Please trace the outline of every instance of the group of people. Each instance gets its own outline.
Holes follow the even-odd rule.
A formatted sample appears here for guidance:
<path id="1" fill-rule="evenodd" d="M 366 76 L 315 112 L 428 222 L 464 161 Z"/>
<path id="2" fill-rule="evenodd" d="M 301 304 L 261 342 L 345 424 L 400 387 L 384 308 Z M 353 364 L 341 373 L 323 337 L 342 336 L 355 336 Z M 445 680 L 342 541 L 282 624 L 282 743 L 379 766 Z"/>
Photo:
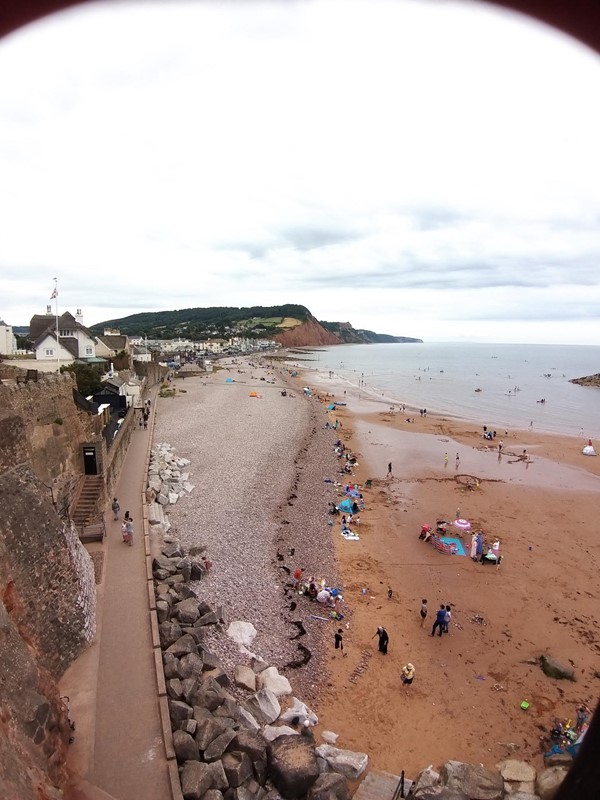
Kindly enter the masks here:
<path id="1" fill-rule="evenodd" d="M 452 618 L 451 605 L 442 603 L 436 613 L 436 618 L 433 624 L 431 635 L 433 637 L 438 629 L 439 633 L 440 638 L 443 633 L 449 633 L 449 626 Z M 421 613 L 421 626 L 423 626 L 427 613 L 427 600 L 422 600 Z"/>
<path id="2" fill-rule="evenodd" d="M 151 404 L 151 400 L 146 400 L 143 407 L 141 411 L 141 415 L 139 421 L 139 427 L 145 430 L 147 429 L 148 420 L 150 415 Z"/>
<path id="3" fill-rule="evenodd" d="M 386 630 L 383 626 L 379 626 L 372 638 L 378 637 L 378 651 L 384 655 L 388 655 L 389 636 Z M 401 680 L 406 690 L 413 683 L 415 675 L 415 666 L 409 662 L 402 667 L 401 674 Z"/>
<path id="4" fill-rule="evenodd" d="M 324 579 L 318 584 L 316 578 L 312 576 L 303 581 L 303 569 L 298 567 L 294 571 L 293 575 L 294 581 L 294 587 L 301 595 L 306 596 L 309 600 L 314 601 L 324 606 L 330 610 L 329 616 L 335 619 L 340 620 L 344 618 L 341 612 L 341 605 L 343 602 L 343 596 L 337 588 L 326 586 Z"/>
<path id="5" fill-rule="evenodd" d="M 131 546 L 133 545 L 133 535 L 134 531 L 133 520 L 128 509 L 125 513 L 121 527 L 121 530 L 123 542 Z M 111 506 L 114 522 L 119 520 L 120 505 L 118 499 L 114 496 Z"/>
<path id="6" fill-rule="evenodd" d="M 483 533 L 480 531 L 473 533 L 471 539 L 470 557 L 476 562 L 484 564 L 488 564 L 492 563 L 499 567 L 502 560 L 500 553 L 500 543 L 498 539 L 495 539 L 492 544 L 485 547 Z"/>

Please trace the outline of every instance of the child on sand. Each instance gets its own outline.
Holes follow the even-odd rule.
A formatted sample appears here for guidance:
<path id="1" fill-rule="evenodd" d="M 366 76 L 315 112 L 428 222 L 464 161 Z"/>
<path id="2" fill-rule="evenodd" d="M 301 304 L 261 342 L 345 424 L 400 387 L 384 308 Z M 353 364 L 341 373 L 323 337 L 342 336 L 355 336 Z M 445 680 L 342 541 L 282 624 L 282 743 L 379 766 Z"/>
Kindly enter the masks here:
<path id="1" fill-rule="evenodd" d="M 415 675 L 415 668 L 411 663 L 407 663 L 402 669 L 401 675 L 401 679 L 406 691 L 408 688 L 413 682 Z"/>
<path id="2" fill-rule="evenodd" d="M 342 655 L 347 655 L 344 653 L 343 640 L 343 632 L 340 627 L 335 634 L 334 637 L 335 649 L 337 650 L 339 649 L 342 653 Z"/>

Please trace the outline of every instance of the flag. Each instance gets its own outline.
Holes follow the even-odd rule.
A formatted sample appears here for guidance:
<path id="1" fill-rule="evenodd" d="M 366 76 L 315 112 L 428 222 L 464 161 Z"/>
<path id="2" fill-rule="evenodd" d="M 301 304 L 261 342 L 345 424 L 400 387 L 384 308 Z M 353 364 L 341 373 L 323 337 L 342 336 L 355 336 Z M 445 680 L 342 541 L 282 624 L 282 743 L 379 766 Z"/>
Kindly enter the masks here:
<path id="1" fill-rule="evenodd" d="M 57 298 L 58 294 L 57 288 L 55 287 L 52 293 L 50 298 L 51 300 Z"/>

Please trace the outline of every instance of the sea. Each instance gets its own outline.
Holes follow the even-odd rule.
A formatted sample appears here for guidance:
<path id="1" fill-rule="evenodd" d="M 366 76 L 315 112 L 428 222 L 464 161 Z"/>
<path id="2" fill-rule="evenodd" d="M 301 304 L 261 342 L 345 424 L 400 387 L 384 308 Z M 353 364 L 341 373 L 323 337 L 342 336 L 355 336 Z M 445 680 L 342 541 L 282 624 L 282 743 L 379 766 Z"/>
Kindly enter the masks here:
<path id="1" fill-rule="evenodd" d="M 385 405 L 406 406 L 406 416 L 423 408 L 430 412 L 478 423 L 503 432 L 508 429 L 532 430 L 594 439 L 596 445 L 600 437 L 600 388 L 578 386 L 569 380 L 600 373 L 600 346 L 458 343 L 408 343 L 401 344 L 344 345 L 303 351 L 288 362 L 318 372 L 320 385 L 325 387 L 331 371 L 331 380 L 344 383 L 348 404 L 359 409 L 361 404 L 376 401 Z"/>

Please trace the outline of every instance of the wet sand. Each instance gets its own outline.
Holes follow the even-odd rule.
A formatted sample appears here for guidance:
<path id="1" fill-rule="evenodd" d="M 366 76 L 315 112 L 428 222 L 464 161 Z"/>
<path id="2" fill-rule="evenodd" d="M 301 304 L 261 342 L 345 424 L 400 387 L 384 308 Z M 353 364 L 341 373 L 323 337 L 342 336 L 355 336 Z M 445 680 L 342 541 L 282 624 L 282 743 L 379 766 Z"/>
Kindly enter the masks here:
<path id="1" fill-rule="evenodd" d="M 494 443 L 484 441 L 481 426 L 441 417 L 415 417 L 414 425 L 405 422 L 407 414 L 390 414 L 388 406 L 360 403 L 360 414 L 349 406 L 328 414 L 342 423 L 340 435 L 358 456 L 357 480 L 373 480 L 372 489 L 364 491 L 369 510 L 361 515 L 360 542 L 334 537 L 346 601 L 353 612 L 343 640 L 348 656 L 342 659 L 329 644 L 329 668 L 318 710 L 322 727 L 341 734 L 337 745 L 369 753 L 371 766 L 398 774 L 403 768 L 409 777 L 428 764 L 438 765 L 451 758 L 491 765 L 510 755 L 542 765 L 539 735 L 550 727 L 553 717 L 572 718 L 579 703 L 596 704 L 600 682 L 594 675 L 600 662 L 599 586 L 596 512 L 600 487 L 600 458 L 586 457 L 580 452 L 587 441 L 526 431 L 499 431 Z M 499 537 L 503 559 L 500 569 L 475 563 L 467 556 L 445 556 L 417 538 L 423 522 L 434 526 L 437 518 L 453 521 L 458 511 L 490 540 Z M 575 667 L 576 683 L 548 679 L 534 660 L 546 652 Z M 448 635 L 430 637 L 435 611 L 441 602 L 452 604 L 453 621 Z M 378 653 L 374 635 L 378 624 L 385 626 L 391 638 L 388 656 Z M 416 679 L 407 693 L 400 682 L 401 667 L 410 660 L 416 668 Z M 430 611 L 423 629 L 420 625 L 421 598 L 427 598 Z M 393 479 L 385 478 L 389 461 L 393 463 Z M 466 481 L 479 482 L 479 488 L 468 491 Z M 498 458 L 497 442 L 504 439 L 503 454 Z M 519 707 L 525 698 L 531 704 L 526 712 Z M 468 553 L 471 534 L 463 536 Z M 518 459 L 526 448 L 527 462 Z M 337 390 L 328 380 L 326 391 Z M 341 386 L 336 399 L 344 399 Z"/>

